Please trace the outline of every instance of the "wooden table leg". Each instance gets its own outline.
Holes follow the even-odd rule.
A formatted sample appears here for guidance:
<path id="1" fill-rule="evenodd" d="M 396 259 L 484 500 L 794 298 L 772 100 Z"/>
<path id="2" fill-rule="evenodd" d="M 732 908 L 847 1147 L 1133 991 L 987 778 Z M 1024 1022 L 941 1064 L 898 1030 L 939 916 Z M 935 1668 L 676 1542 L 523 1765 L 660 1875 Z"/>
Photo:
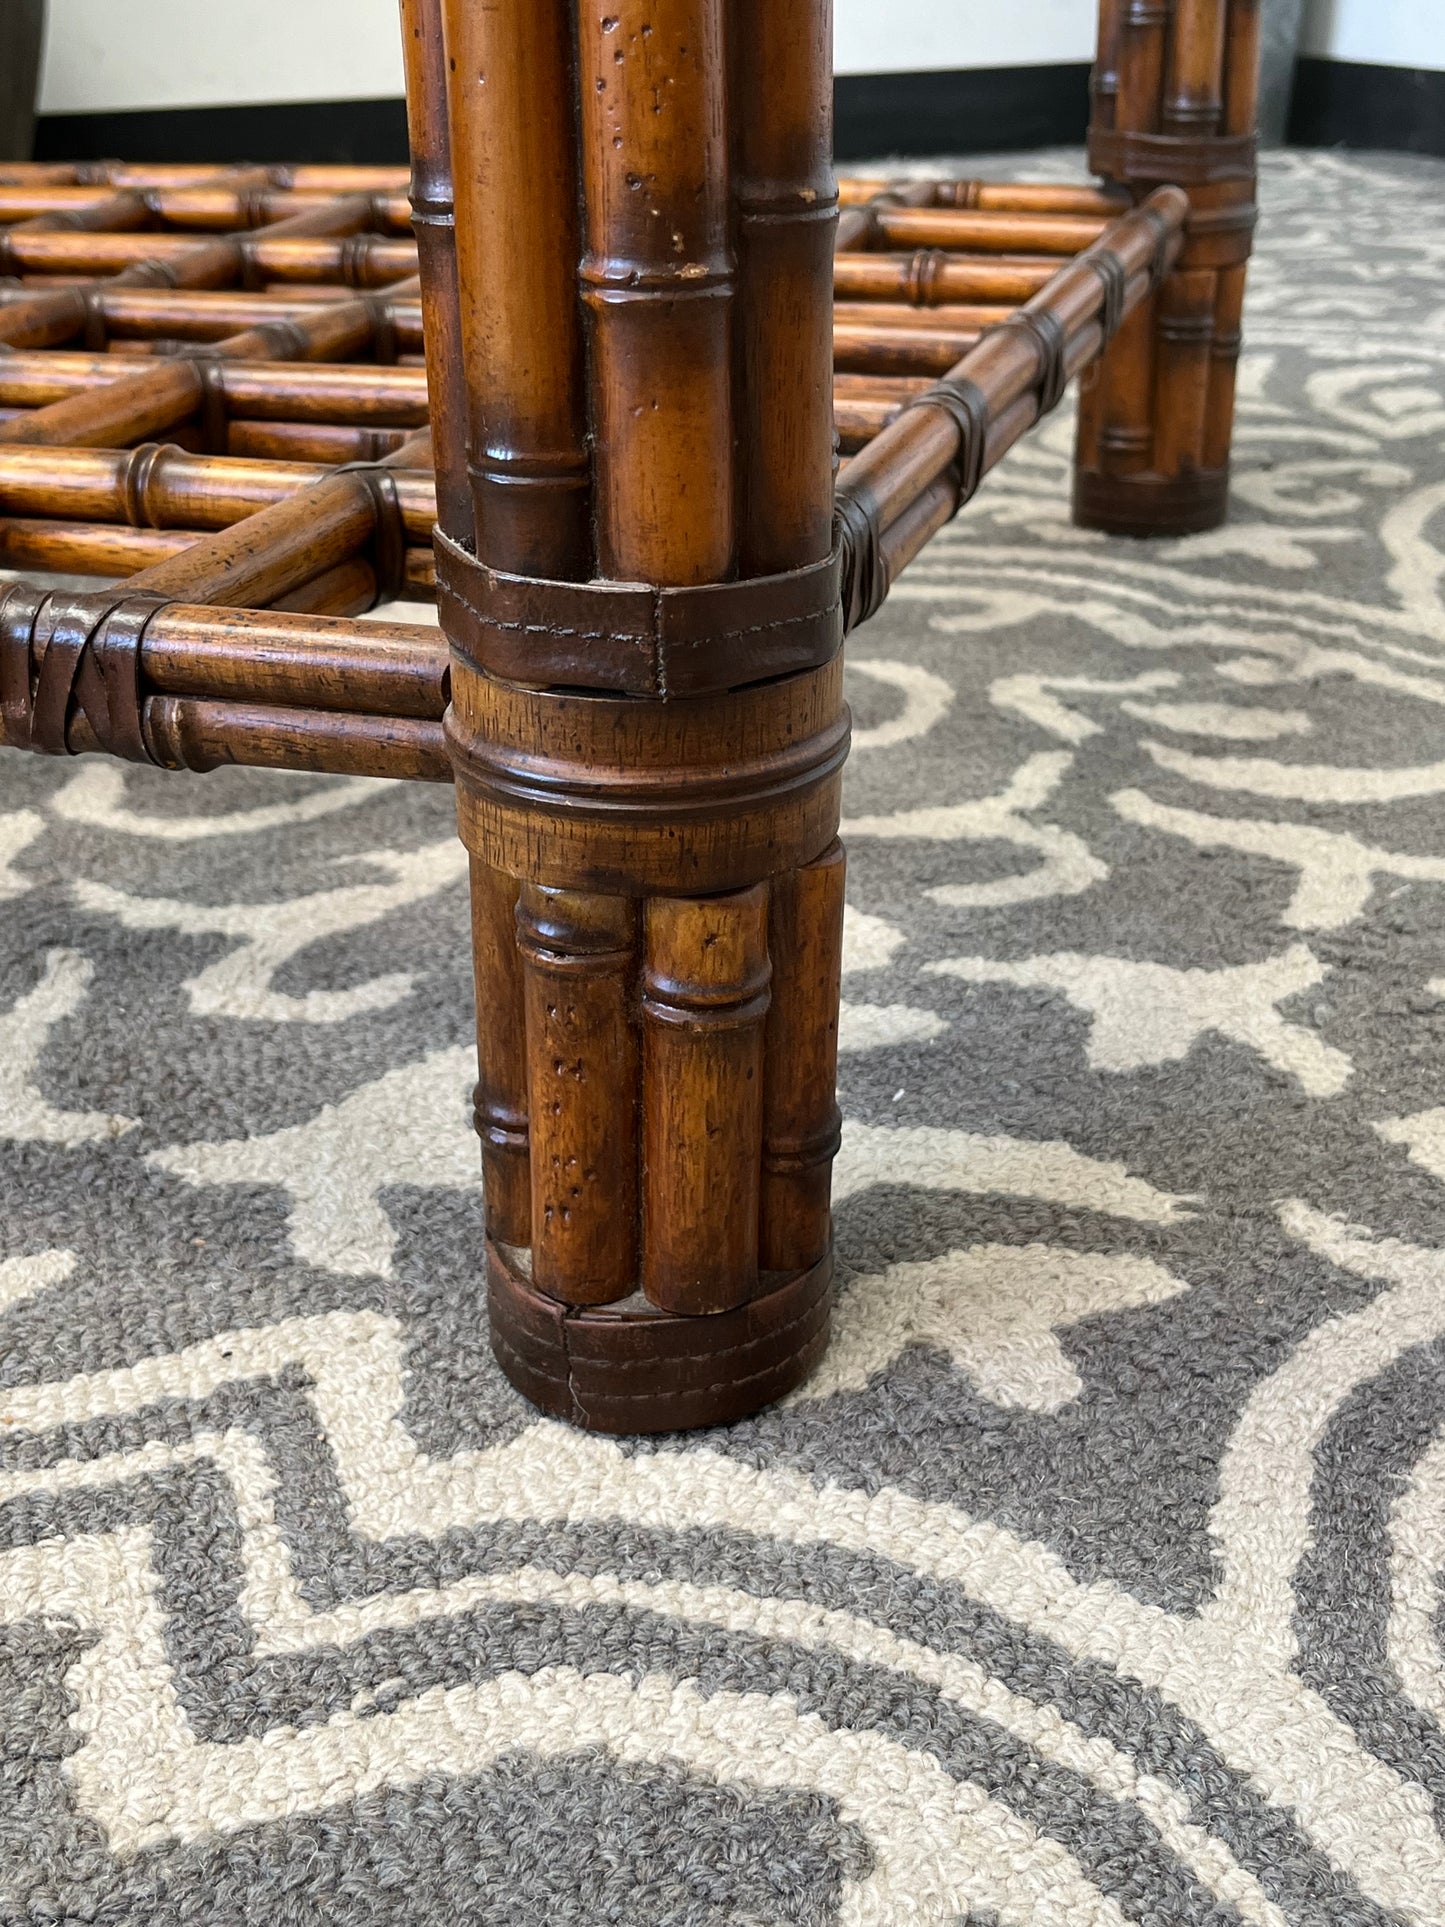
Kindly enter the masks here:
<path id="1" fill-rule="evenodd" d="M 505 1371 L 543 1410 L 601 1430 L 642 1432 L 726 1422 L 776 1399 L 810 1371 L 826 1346 L 832 1266 L 826 1192 L 837 1132 L 834 1090 L 843 871 L 836 835 L 848 722 L 841 694 L 841 569 L 833 538 L 831 0 L 533 0 L 525 8 L 443 0 L 470 527 L 438 532 L 438 606 L 453 649 L 448 727 L 463 838 L 472 854 L 493 1343 Z M 434 131 L 437 63 L 416 58 L 408 75 Z"/>
<path id="2" fill-rule="evenodd" d="M 1162 183 L 1186 189 L 1192 202 L 1184 250 L 1151 302 L 1137 309 L 1081 384 L 1073 514 L 1080 525 L 1128 535 L 1181 534 L 1216 527 L 1227 513 L 1229 457 L 1245 275 L 1253 228 L 1259 0 L 1101 0 L 1099 46 L 1094 79 L 1090 155 L 1095 170 L 1140 198 Z"/>

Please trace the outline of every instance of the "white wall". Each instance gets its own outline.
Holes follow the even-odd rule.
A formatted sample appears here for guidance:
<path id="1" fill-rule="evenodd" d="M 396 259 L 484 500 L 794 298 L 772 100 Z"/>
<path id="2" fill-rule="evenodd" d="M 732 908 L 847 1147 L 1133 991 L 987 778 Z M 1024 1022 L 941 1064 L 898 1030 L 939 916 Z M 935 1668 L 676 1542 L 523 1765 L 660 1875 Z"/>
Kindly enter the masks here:
<path id="1" fill-rule="evenodd" d="M 39 106 L 42 113 L 102 112 L 134 108 L 397 97 L 403 92 L 397 0 L 51 0 Z"/>
<path id="2" fill-rule="evenodd" d="M 1305 51 L 1309 54 L 1352 62 L 1427 69 L 1445 70 L 1445 0 L 1307 0 Z"/>
<path id="3" fill-rule="evenodd" d="M 51 0 L 40 106 L 44 113 L 115 111 L 129 108 L 396 97 L 403 91 L 396 0 Z M 1093 53 L 1094 0 L 836 0 L 836 66 L 840 73 L 889 72 L 1088 61 Z M 1445 69 L 1445 0 L 1308 0 L 1306 51 L 1345 60 Z"/>
<path id="4" fill-rule="evenodd" d="M 1091 61 L 1094 55 L 1096 0 L 835 0 L 835 69 L 841 73 L 902 72 L 935 69 L 986 68 Z M 1429 4 L 1445 4 L 1445 0 L 1425 0 Z"/>
<path id="5" fill-rule="evenodd" d="M 128 108 L 391 97 L 403 92 L 396 0 L 51 0 L 40 107 L 46 113 L 114 111 Z M 1093 0 L 837 0 L 837 69 L 844 73 L 1003 66 L 1089 60 L 1093 55 Z"/>

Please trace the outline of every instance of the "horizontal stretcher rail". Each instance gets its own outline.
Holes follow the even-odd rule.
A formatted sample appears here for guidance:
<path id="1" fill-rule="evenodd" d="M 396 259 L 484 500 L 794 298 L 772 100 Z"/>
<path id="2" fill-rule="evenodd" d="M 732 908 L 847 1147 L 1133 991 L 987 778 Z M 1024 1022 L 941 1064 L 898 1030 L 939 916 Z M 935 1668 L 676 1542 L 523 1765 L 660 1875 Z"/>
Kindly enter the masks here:
<path id="1" fill-rule="evenodd" d="M 338 197 L 338 190 L 198 187 L 148 189 L 133 183 L 148 219 L 180 228 L 218 233 L 256 228 L 331 205 Z M 106 207 L 113 197 L 104 187 L 34 185 L 0 186 L 0 223 L 16 223 L 47 215 L 83 215 Z M 376 193 L 363 189 L 355 191 L 367 201 L 367 223 L 401 235 L 409 231 L 411 215 L 405 192 Z"/>
<path id="2" fill-rule="evenodd" d="M 395 365 L 287 363 L 259 360 L 221 363 L 215 379 L 229 415 L 253 419 L 355 421 L 405 427 L 418 426 L 426 420 L 427 386 L 424 368 Z M 0 405 L 33 407 L 107 386 L 123 374 L 143 371 L 148 357 L 53 351 L 16 351 L 0 357 Z"/>
<path id="3" fill-rule="evenodd" d="M 0 517 L 0 569 L 130 580 L 164 563 L 179 562 L 210 533 L 202 528 L 138 528 L 116 523 L 69 523 L 61 520 Z M 426 601 L 435 597 L 435 569 L 430 540 L 405 546 L 388 593 L 404 599 Z M 378 591 L 373 574 L 363 595 L 358 591 L 333 604 L 338 613 L 362 613 L 374 603 Z"/>
<path id="4" fill-rule="evenodd" d="M 241 193 L 263 191 L 274 199 L 319 201 L 348 193 L 379 195 L 387 208 L 407 194 L 409 177 L 405 167 L 240 165 L 226 170 L 205 164 L 143 165 L 104 163 L 78 167 L 7 162 L 0 165 L 0 195 L 53 196 L 51 208 L 30 206 L 33 213 L 98 205 L 106 198 L 103 190 L 126 189 L 150 195 L 154 213 L 171 210 L 171 218 L 224 205 L 229 180 L 232 205 L 245 205 Z M 921 192 L 927 205 L 1012 212 L 1042 212 L 1110 215 L 1126 208 L 1129 200 L 1117 190 L 1094 185 L 984 182 L 970 179 L 925 182 L 843 175 L 838 182 L 838 199 L 844 209 L 862 205 L 885 193 L 913 190 Z"/>
<path id="5" fill-rule="evenodd" d="M 934 533 L 972 496 L 983 476 L 1031 425 L 1058 402 L 1070 377 L 1098 356 L 1123 319 L 1161 281 L 1182 250 L 1188 202 L 1181 190 L 1165 186 L 1108 226 L 1092 246 L 1065 265 L 1018 314 L 987 332 L 938 383 L 913 398 L 858 454 L 840 476 L 838 498 L 847 563 L 846 623 L 852 627 L 877 611 L 893 582 Z"/>
<path id="6" fill-rule="evenodd" d="M 835 267 L 835 290 L 853 298 L 908 298 L 923 303 L 975 298 L 1019 300 L 1036 291 L 1058 265 L 1059 250 L 1042 248 L 1032 233 L 1011 224 L 1011 217 L 978 217 L 982 221 L 998 221 L 993 247 L 920 245 L 909 251 L 888 252 L 883 247 L 839 252 Z M 198 245 L 194 234 L 117 231 L 113 222 L 102 232 L 59 231 L 28 224 L 0 232 L 0 273 L 35 290 L 66 281 L 111 276 L 142 263 L 184 264 Z M 242 270 L 251 281 L 379 288 L 417 273 L 418 257 L 415 241 L 360 233 L 343 238 L 280 236 L 266 229 L 234 239 Z M 23 298 L 13 289 L 7 299 Z"/>
<path id="7" fill-rule="evenodd" d="M 38 185 L 116 186 L 179 189 L 215 179 L 220 169 L 209 163 L 141 163 L 114 161 L 63 163 L 5 161 L 0 164 L 0 186 Z M 224 171 L 264 182 L 279 189 L 296 188 L 333 195 L 358 191 L 405 193 L 409 181 L 406 167 L 378 165 L 273 163 L 238 163 Z"/>
<path id="8" fill-rule="evenodd" d="M 157 599 L 138 648 L 141 715 L 155 759 L 200 769 L 220 762 L 448 780 L 450 772 L 440 731 L 448 695 L 447 650 L 439 629 L 393 623 L 357 624 L 329 619 L 327 609 L 356 607 L 374 591 L 375 573 L 359 558 L 388 512 L 405 543 L 425 534 L 435 507 L 435 481 L 418 463 L 430 459 L 423 439 L 387 462 L 390 508 L 384 511 L 366 479 L 314 465 L 237 461 L 167 449 L 0 448 L 0 506 L 96 518 L 64 528 L 20 516 L 0 525 L 0 553 L 29 539 L 53 559 L 109 544 L 119 573 L 127 541 L 138 560 L 146 543 L 175 552 L 131 577 L 129 589 Z M 1176 258 L 1181 243 L 1185 197 L 1166 188 L 1107 226 L 1090 249 L 1060 269 L 1020 313 L 995 326 L 934 385 L 884 376 L 839 374 L 834 406 L 846 426 L 851 409 L 880 430 L 842 471 L 838 488 L 850 627 L 873 611 L 908 561 L 973 491 L 981 477 L 1047 407 Z M 293 368 L 281 363 L 281 376 L 321 389 L 405 378 L 419 400 L 420 379 L 399 370 Z M 404 547 L 390 586 L 425 592 L 432 586 L 424 550 Z M 251 612 L 245 603 L 308 598 L 313 613 Z M 76 750 L 103 747 L 82 710 L 67 741 Z M 70 357 L 72 378 L 90 383 L 105 357 Z M 212 522 L 219 534 L 165 530 L 171 516 Z M 31 673 L 43 670 L 43 624 Z M 257 369 L 236 363 L 241 386 Z"/>

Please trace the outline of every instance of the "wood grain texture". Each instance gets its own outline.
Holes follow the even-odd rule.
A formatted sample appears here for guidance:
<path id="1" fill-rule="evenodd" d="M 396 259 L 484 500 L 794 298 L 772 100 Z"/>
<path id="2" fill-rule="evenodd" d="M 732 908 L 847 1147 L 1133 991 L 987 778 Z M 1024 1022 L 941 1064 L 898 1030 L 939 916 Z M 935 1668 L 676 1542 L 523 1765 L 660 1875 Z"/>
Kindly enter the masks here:
<path id="1" fill-rule="evenodd" d="M 1139 196 L 1161 181 L 1181 185 L 1191 197 L 1185 247 L 1148 311 L 1127 321 L 1088 381 L 1075 456 L 1075 521 L 1120 534 L 1184 533 L 1215 527 L 1227 514 L 1229 456 L 1245 270 L 1254 222 L 1253 143 L 1258 67 L 1258 0 L 1109 0 L 1101 19 L 1102 84 L 1096 76 L 1090 143 L 1094 164 Z M 1117 48 L 1117 85 L 1107 67 Z"/>
<path id="2" fill-rule="evenodd" d="M 732 890 L 812 859 L 836 835 L 850 722 L 842 702 L 841 660 L 819 670 L 735 692 L 655 703 L 524 689 L 453 670 L 452 702 L 445 722 L 457 772 L 459 818 L 464 841 L 477 855 L 513 875 L 539 875 L 558 887 L 623 893 L 692 895 Z"/>
<path id="3" fill-rule="evenodd" d="M 521 1248 L 530 1245 L 532 1215 L 524 991 L 517 927 L 518 884 L 515 880 L 472 859 L 470 866 L 471 916 L 479 1074 L 474 1096 L 474 1120 L 481 1141 L 488 1235 L 502 1244 Z"/>
<path id="4" fill-rule="evenodd" d="M 832 1160 L 839 1142 L 840 1120 L 835 1094 L 846 862 L 841 844 L 835 841 L 818 859 L 771 881 L 768 944 L 773 969 L 765 1038 L 759 1262 L 764 1270 L 790 1272 L 807 1269 L 825 1257 L 830 1239 L 829 1197 Z"/>
<path id="5" fill-rule="evenodd" d="M 723 0 L 580 0 L 577 12 L 581 145 L 585 214 L 581 285 L 589 323 L 590 409 L 594 450 L 599 574 L 672 586 L 724 579 L 733 572 L 736 551 L 731 337 L 734 288 L 730 234 Z"/>
<path id="6" fill-rule="evenodd" d="M 638 1050 L 631 995 L 637 933 L 637 905 L 623 897 L 557 890 L 524 882 L 516 908 L 525 1004 L 531 1180 L 531 1279 L 538 1290 L 566 1304 L 603 1304 L 630 1295 L 637 1279 Z"/>
<path id="7" fill-rule="evenodd" d="M 730 1311 L 756 1294 L 758 1279 L 758 1216 L 762 1148 L 763 1036 L 768 1000 L 767 885 L 757 884 L 743 891 L 700 899 L 649 899 L 644 914 L 642 1135 L 643 1139 L 642 1287 L 650 1302 L 664 1310 L 695 1315 Z"/>
<path id="8" fill-rule="evenodd" d="M 1011 447 L 1083 372 L 1077 503 L 1084 519 L 1184 528 L 1221 512 L 1252 195 L 1255 0 L 1102 0 L 1092 139 L 1110 179 L 1096 187 L 833 178 L 829 0 L 537 0 L 529 6 L 401 0 L 412 168 L 7 168 L 0 198 L 0 559 L 117 578 L 81 595 L 26 582 L 0 592 L 0 681 L 6 742 L 198 770 L 229 763 L 454 782 L 469 876 L 493 1346 L 509 1377 L 546 1411 L 604 1429 L 650 1431 L 735 1419 L 798 1384 L 827 1343 L 844 857 L 836 835 L 849 730 L 839 644 Z M 437 598 L 444 627 L 348 619 L 395 594 Z"/>
<path id="9" fill-rule="evenodd" d="M 737 441 L 737 567 L 742 576 L 768 575 L 823 559 L 832 544 L 833 487 L 831 469 L 833 347 L 830 318 L 837 208 L 832 163 L 831 5 L 780 7 L 771 0 L 737 0 L 728 14 L 737 277 L 734 407 Z"/>
<path id="10" fill-rule="evenodd" d="M 455 537 L 466 533 L 470 525 L 466 464 L 466 386 L 461 354 L 461 327 L 443 15 L 440 0 L 401 0 L 400 13 L 406 75 L 411 166 L 409 197 L 416 243 L 415 264 L 419 272 L 424 337 L 429 345 L 426 379 L 436 465 L 438 514 L 442 527 Z"/>
<path id="11" fill-rule="evenodd" d="M 578 194 L 571 37 L 566 0 L 534 0 L 526 6 L 479 7 L 470 0 L 446 0 L 445 12 L 456 189 L 456 229 L 468 422 L 467 443 L 477 552 L 498 566 L 550 577 L 572 578 L 590 573 L 590 473 L 584 407 L 581 326 L 575 287 Z"/>

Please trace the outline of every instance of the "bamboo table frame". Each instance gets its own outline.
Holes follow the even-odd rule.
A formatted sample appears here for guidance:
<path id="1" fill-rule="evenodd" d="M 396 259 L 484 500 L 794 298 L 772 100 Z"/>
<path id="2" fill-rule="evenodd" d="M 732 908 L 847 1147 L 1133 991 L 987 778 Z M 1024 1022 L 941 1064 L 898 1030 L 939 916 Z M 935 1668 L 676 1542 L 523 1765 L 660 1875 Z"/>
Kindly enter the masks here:
<path id="1" fill-rule="evenodd" d="M 810 1371 L 827 1343 L 844 855 L 836 837 L 847 734 L 840 643 L 1015 442 L 1082 376 L 1074 503 L 1080 523 L 1133 534 L 1207 529 L 1224 516 L 1239 322 L 1252 225 L 1258 0 L 1102 0 L 1090 146 L 1098 189 L 833 178 L 829 0 L 403 1 L 412 173 L 360 168 L 0 168 L 0 565 L 108 579 L 80 594 L 27 578 L 0 592 L 0 716 L 5 744 L 59 755 L 99 751 L 175 769 L 237 763 L 454 782 L 471 872 L 491 1333 L 502 1368 L 542 1409 L 606 1431 L 648 1431 L 729 1421 L 779 1397 Z M 441 628 L 350 619 L 397 593 L 438 600 Z"/>

